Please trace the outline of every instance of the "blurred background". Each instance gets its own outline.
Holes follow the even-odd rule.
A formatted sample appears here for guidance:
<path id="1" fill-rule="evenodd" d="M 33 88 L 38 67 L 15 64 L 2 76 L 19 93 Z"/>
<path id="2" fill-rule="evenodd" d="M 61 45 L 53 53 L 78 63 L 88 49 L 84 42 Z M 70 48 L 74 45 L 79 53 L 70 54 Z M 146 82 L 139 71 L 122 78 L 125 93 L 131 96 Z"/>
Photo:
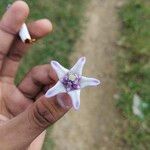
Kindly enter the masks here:
<path id="1" fill-rule="evenodd" d="M 78 112 L 72 111 L 59 121 L 52 127 L 48 130 L 43 148 L 43 150 L 129 150 L 150 150 L 150 1 L 148 0 L 41 0 L 26 0 L 30 8 L 30 15 L 27 22 L 42 18 L 47 18 L 51 20 L 54 29 L 52 34 L 37 42 L 23 60 L 16 78 L 16 84 L 19 83 L 27 71 L 34 66 L 39 64 L 48 63 L 51 59 L 55 59 L 65 66 L 68 67 L 75 63 L 76 59 L 84 55 L 87 57 L 87 63 L 85 67 L 85 74 L 89 76 L 93 76 L 101 80 L 103 84 L 98 88 L 89 88 L 82 91 L 81 98 L 81 107 Z M 0 0 L 0 14 L 2 15 L 8 3 L 12 3 L 12 0 Z"/>

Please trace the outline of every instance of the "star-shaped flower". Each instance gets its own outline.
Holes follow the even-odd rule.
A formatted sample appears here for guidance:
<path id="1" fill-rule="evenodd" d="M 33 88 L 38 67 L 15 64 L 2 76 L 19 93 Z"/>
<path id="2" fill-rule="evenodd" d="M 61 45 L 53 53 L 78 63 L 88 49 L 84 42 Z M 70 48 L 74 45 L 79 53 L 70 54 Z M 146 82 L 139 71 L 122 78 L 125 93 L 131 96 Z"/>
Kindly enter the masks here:
<path id="1" fill-rule="evenodd" d="M 86 59 L 85 57 L 81 57 L 73 67 L 69 70 L 65 68 L 56 61 L 51 61 L 51 65 L 52 67 L 55 71 L 57 75 L 59 80 L 58 81 L 55 86 L 51 88 L 46 92 L 45 96 L 48 98 L 49 98 L 61 93 L 68 93 L 71 98 L 74 109 L 79 109 L 80 103 L 80 92 L 82 88 L 89 86 L 96 86 L 100 84 L 100 82 L 99 80 L 94 78 L 90 78 L 82 76 L 82 72 L 84 65 L 86 61 Z"/>

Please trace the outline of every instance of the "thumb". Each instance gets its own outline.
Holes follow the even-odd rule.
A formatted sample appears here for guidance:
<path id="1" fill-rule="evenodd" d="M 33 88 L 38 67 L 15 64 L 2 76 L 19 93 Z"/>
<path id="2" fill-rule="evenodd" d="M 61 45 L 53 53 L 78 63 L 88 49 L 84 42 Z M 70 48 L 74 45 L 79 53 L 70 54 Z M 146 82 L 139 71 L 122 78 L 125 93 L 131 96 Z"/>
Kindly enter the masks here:
<path id="1" fill-rule="evenodd" d="M 4 145 L 3 149 L 9 149 L 13 150 L 15 149 L 20 150 L 27 148 L 33 140 L 45 130 L 48 126 L 53 124 L 54 123 L 66 113 L 71 107 L 71 102 L 69 97 L 65 95 L 63 96 L 62 97 L 63 107 L 58 102 L 55 97 L 49 100 L 43 96 L 37 100 L 34 104 L 30 106 L 22 113 L 16 117 L 7 122 L 2 126 L 0 126 L 0 134 L 1 132 L 0 141 L 0 145 Z M 8 143 L 9 140 L 9 145 Z"/>

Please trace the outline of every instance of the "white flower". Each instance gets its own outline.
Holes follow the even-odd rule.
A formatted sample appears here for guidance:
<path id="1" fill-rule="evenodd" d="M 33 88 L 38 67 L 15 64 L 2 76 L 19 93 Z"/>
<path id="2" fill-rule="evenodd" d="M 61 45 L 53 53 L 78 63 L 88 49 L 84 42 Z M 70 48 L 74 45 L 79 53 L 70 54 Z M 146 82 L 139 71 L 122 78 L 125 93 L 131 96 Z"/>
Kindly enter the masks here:
<path id="1" fill-rule="evenodd" d="M 141 109 L 142 103 L 142 101 L 140 97 L 136 94 L 134 94 L 133 101 L 132 109 L 134 114 L 141 118 L 145 117 L 144 116 L 144 115 Z"/>
<path id="2" fill-rule="evenodd" d="M 100 84 L 100 81 L 94 78 L 89 78 L 82 76 L 82 72 L 84 65 L 86 61 L 86 59 L 85 57 L 81 57 L 73 67 L 69 70 L 65 68 L 56 61 L 51 61 L 51 65 L 52 67 L 55 71 L 57 75 L 59 80 L 58 81 L 55 86 L 48 90 L 45 95 L 48 99 L 49 98 L 61 93 L 68 93 L 71 98 L 74 109 L 79 109 L 80 103 L 80 92 L 82 88 L 89 86 L 96 86 Z"/>

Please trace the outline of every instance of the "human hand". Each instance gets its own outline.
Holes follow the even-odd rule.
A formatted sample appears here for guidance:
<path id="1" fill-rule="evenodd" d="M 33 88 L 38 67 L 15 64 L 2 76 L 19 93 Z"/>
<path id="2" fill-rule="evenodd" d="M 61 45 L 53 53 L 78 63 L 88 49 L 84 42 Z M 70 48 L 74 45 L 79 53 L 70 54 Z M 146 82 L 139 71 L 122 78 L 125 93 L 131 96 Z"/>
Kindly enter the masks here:
<path id="1" fill-rule="evenodd" d="M 18 38 L 17 34 L 21 26 L 25 21 L 29 13 L 29 9 L 26 3 L 22 1 L 17 1 L 11 6 L 3 16 L 0 22 L 0 149 L 9 150 L 20 150 L 27 149 L 33 140 L 39 135 L 50 125 L 51 125 L 64 115 L 71 107 L 71 103 L 69 98 L 67 95 L 63 95 L 62 101 L 63 105 L 60 105 L 57 101 L 56 97 L 48 99 L 44 96 L 45 90 L 49 87 L 53 86 L 57 82 L 57 77 L 50 65 L 43 65 L 35 67 L 28 73 L 18 86 L 15 86 L 14 81 L 17 70 L 21 60 L 23 56 L 26 52 L 30 45 L 31 44 L 25 44 Z M 42 19 L 27 25 L 32 37 L 37 39 L 43 37 L 48 34 L 52 30 L 52 26 L 50 22 L 46 19 Z"/>

